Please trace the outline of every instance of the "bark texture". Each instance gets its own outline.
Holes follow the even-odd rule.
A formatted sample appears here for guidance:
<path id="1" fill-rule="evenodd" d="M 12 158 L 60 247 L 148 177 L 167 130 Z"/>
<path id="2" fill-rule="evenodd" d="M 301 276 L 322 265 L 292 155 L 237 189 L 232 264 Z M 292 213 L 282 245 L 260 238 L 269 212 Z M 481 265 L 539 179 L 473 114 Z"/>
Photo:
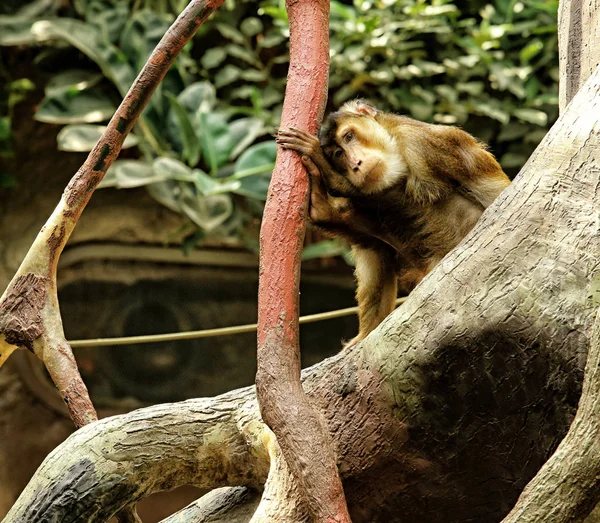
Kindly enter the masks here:
<path id="1" fill-rule="evenodd" d="M 157 406 L 106 419 L 85 426 L 69 437 L 61 447 L 71 448 L 66 454 L 56 451 L 50 454 L 20 498 L 37 499 L 34 503 L 24 506 L 18 501 L 6 517 L 5 521 L 28 521 L 65 522 L 107 521 L 120 510 L 131 503 L 158 491 L 169 490 L 182 485 L 195 485 L 202 488 L 211 488 L 228 485 L 244 485 L 259 489 L 267 478 L 268 456 L 264 450 L 262 427 L 252 389 L 245 389 L 215 399 L 193 400 L 174 405 Z"/>
<path id="2" fill-rule="evenodd" d="M 500 522 L 513 507 L 522 489 L 548 459 L 568 430 L 578 403 L 591 329 L 599 302 L 600 214 L 600 75 L 598 71 L 571 103 L 514 182 L 484 214 L 472 233 L 423 280 L 406 302 L 362 343 L 304 373 L 303 387 L 329 427 L 353 522 Z M 266 483 L 273 436 L 261 423 L 252 388 L 217 398 L 149 408 L 90 424 L 72 436 L 47 458 L 4 521 L 105 521 L 120 508 L 155 491 L 187 484 L 210 488 L 232 485 L 259 488 Z M 293 510 L 294 498 L 289 502 L 280 496 L 281 514 Z"/>
<path id="3" fill-rule="evenodd" d="M 256 491 L 243 487 L 223 487 L 213 490 L 195 502 L 162 521 L 161 523 L 248 523 L 252 517 L 260 501 L 260 494 Z"/>
<path id="4" fill-rule="evenodd" d="M 577 414 L 566 436 L 556 451 L 522 493 L 516 506 L 502 523 L 534 523 L 544 520 L 560 523 L 579 522 L 585 519 L 600 499 L 600 411 L 600 312 L 596 317 L 586 367 L 582 393 Z"/>
<path id="5" fill-rule="evenodd" d="M 257 392 L 263 418 L 276 435 L 279 448 L 271 450 L 272 466 L 266 494 L 253 521 L 295 517 L 296 513 L 282 514 L 283 501 L 296 484 L 316 522 L 350 522 L 329 431 L 320 413 L 314 410 L 302 388 L 300 379 L 299 318 L 299 282 L 301 257 L 308 205 L 308 178 L 297 154 L 279 149 L 263 217 L 260 242 L 261 246 L 258 310 L 258 333 Z M 281 123 L 282 127 L 296 127 L 316 134 L 325 109 L 329 63 L 329 2 L 325 0 L 288 0 L 286 4 L 290 22 L 290 66 Z"/>
<path id="6" fill-rule="evenodd" d="M 600 0 L 577 0 L 567 1 L 561 0 L 559 10 L 559 56 L 560 78 L 559 106 L 562 113 L 580 87 L 586 82 L 600 62 Z"/>

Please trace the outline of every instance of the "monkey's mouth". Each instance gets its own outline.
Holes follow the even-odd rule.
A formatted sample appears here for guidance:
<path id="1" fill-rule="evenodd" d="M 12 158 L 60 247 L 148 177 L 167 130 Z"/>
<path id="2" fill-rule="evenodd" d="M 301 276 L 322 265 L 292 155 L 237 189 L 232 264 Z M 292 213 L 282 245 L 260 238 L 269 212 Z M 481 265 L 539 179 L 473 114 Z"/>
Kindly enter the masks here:
<path id="1" fill-rule="evenodd" d="M 382 159 L 378 159 L 376 163 L 369 171 L 362 174 L 364 179 L 370 179 L 372 175 L 375 175 L 376 171 L 381 163 Z"/>

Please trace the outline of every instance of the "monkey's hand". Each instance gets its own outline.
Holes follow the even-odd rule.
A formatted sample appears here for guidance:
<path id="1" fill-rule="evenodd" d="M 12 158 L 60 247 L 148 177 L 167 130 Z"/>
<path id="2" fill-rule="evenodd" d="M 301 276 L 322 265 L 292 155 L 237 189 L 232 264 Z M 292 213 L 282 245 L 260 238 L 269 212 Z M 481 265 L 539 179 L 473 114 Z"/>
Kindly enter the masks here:
<path id="1" fill-rule="evenodd" d="M 304 131 L 293 128 L 280 130 L 275 137 L 276 142 L 285 149 L 293 150 L 309 157 L 320 167 L 320 161 L 323 156 L 318 138 Z"/>

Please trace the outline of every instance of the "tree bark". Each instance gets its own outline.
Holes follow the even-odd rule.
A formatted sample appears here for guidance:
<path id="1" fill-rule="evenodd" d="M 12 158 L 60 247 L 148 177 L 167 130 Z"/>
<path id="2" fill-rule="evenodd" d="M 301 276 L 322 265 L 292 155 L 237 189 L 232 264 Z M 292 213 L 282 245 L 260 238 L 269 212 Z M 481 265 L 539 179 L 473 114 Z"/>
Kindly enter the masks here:
<path id="1" fill-rule="evenodd" d="M 282 501 L 294 499 L 301 505 L 298 496 L 307 500 L 307 507 L 315 521 L 327 523 L 349 523 L 349 517 L 331 440 L 324 419 L 311 405 L 302 387 L 300 378 L 299 317 L 299 284 L 301 256 L 304 238 L 308 205 L 308 178 L 297 154 L 279 148 L 262 222 L 260 240 L 261 249 L 258 304 L 257 393 L 262 416 L 277 438 L 269 447 L 272 462 L 267 488 L 253 521 L 297 520 L 305 511 L 298 508 L 284 514 Z M 325 109 L 329 66 L 329 0 L 288 0 L 286 4 L 290 22 L 290 66 L 281 122 L 282 127 L 297 127 L 316 134 Z"/>
<path id="2" fill-rule="evenodd" d="M 500 522 L 514 505 L 522 489 L 546 461 L 567 432 L 577 406 L 592 326 L 599 302 L 600 144 L 600 72 L 598 68 L 567 108 L 512 185 L 488 208 L 472 233 L 414 290 L 409 299 L 361 344 L 303 373 L 303 387 L 330 433 L 353 522 Z M 41 521 L 106 521 L 118 510 L 156 491 L 191 484 L 206 488 L 234 485 L 266 490 L 254 521 L 274 521 L 282 513 L 290 523 L 307 521 L 306 508 L 273 436 L 260 417 L 253 389 L 244 389 L 216 398 L 148 408 L 87 425 L 49 455 L 7 516 L 4 522 Z M 574 500 L 573 518 L 585 513 L 594 496 L 586 498 L 577 483 L 561 481 L 560 500 Z M 581 413 L 597 413 L 595 376 L 588 372 Z M 552 504 L 537 502 L 534 521 L 555 521 Z M 578 451 L 583 441 L 597 444 L 592 431 L 574 445 L 567 438 L 556 455 Z M 216 503 L 235 493 L 228 490 L 214 493 Z M 540 492 L 533 486 L 524 493 L 521 502 Z M 213 505 L 201 499 L 190 511 Z M 572 472 L 587 464 L 575 459 Z M 598 488 L 591 472 L 588 486 Z M 572 429 L 579 432 L 584 426 L 576 422 Z M 590 369 L 598 368 L 590 355 Z M 545 468 L 553 471 L 552 459 Z"/>
<path id="3" fill-rule="evenodd" d="M 474 231 L 425 278 L 405 303 L 361 344 L 304 372 L 303 385 L 312 402 L 327 421 L 353 522 L 490 522 L 503 520 L 522 490 L 549 457 L 568 430 L 578 403 L 590 333 L 598 302 L 600 160 L 597 152 L 600 146 L 600 75 L 597 71 L 569 106 L 511 186 L 486 210 Z M 6 522 L 37 520 L 60 521 L 104 521 L 121 507 L 156 490 L 190 484 L 211 488 L 227 485 L 244 485 L 259 488 L 266 483 L 271 435 L 260 420 L 252 388 L 210 400 L 199 400 L 146 409 L 89 425 L 71 437 L 46 459 L 7 517 Z M 86 495 L 70 495 L 84 484 Z M 293 510 L 282 500 L 282 510 Z"/>
<path id="4" fill-rule="evenodd" d="M 559 57 L 560 79 L 559 106 L 561 114 L 580 87 L 584 84 L 600 62 L 600 0 L 575 0 L 569 1 L 561 0 L 559 7 Z"/>
<path id="5" fill-rule="evenodd" d="M 162 520 L 161 523 L 248 523 L 252 517 L 260 501 L 260 496 L 258 492 L 244 487 L 221 487 L 213 490 L 195 502 L 167 518 Z"/>
<path id="6" fill-rule="evenodd" d="M 596 316 L 590 350 L 588 354 L 582 393 L 577 414 L 567 435 L 556 451 L 522 493 L 516 506 L 502 523 L 534 523 L 544 520 L 560 523 L 580 522 L 586 518 L 600 499 L 600 329 L 600 313 Z"/>

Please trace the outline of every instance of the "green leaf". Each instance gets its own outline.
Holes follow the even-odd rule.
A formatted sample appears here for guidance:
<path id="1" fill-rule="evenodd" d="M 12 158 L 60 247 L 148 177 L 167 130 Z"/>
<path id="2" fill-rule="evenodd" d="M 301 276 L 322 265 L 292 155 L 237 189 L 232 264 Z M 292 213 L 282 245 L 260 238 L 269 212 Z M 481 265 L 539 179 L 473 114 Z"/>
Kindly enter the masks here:
<path id="1" fill-rule="evenodd" d="M 226 193 L 233 192 L 241 187 L 241 182 L 237 180 L 219 180 L 211 177 L 202 171 L 196 169 L 194 172 L 196 176 L 196 186 L 200 193 L 206 196 L 208 196 Z"/>
<path id="2" fill-rule="evenodd" d="M 75 124 L 64 127 L 58 134 L 57 139 L 58 149 L 63 151 L 74 152 L 88 152 L 92 150 L 106 129 L 106 126 L 83 124 Z M 131 148 L 139 143 L 138 137 L 130 133 L 126 138 L 122 148 L 123 149 Z"/>
<path id="3" fill-rule="evenodd" d="M 112 101 L 105 95 L 101 92 L 96 90 L 89 90 L 85 91 L 63 92 L 44 98 L 35 115 L 36 120 L 48 123 L 59 124 L 93 123 L 105 121 L 111 118 L 114 113 L 116 108 Z"/>
<path id="4" fill-rule="evenodd" d="M 257 35 L 263 31 L 263 24 L 259 18 L 253 17 L 248 17 L 242 21 L 240 28 L 242 32 L 245 36 L 250 37 Z"/>
<path id="5" fill-rule="evenodd" d="M 45 94 L 51 96 L 70 91 L 82 91 L 95 86 L 102 80 L 103 76 L 96 72 L 84 70 L 70 69 L 57 74 L 50 78 L 45 87 Z"/>
<path id="6" fill-rule="evenodd" d="M 141 160 L 116 160 L 109 169 L 105 177 L 99 185 L 100 188 L 108 187 L 127 188 L 139 187 L 166 180 L 165 176 L 157 174 L 153 169 L 152 165 Z"/>
<path id="7" fill-rule="evenodd" d="M 235 166 L 235 173 L 231 178 L 241 180 L 241 187 L 234 191 L 238 194 L 259 200 L 266 200 L 267 192 L 273 168 L 275 162 L 277 149 L 275 141 L 268 141 L 249 147 L 238 159 Z"/>
<path id="8" fill-rule="evenodd" d="M 0 46 L 29 46 L 34 45 L 37 41 L 37 37 L 32 33 L 31 29 L 34 22 L 30 20 L 23 19 L 16 16 L 0 16 Z"/>
<path id="9" fill-rule="evenodd" d="M 18 10 L 17 16 L 29 19 L 39 19 L 41 16 L 56 12 L 60 4 L 54 0 L 35 0 L 29 3 Z"/>
<path id="10" fill-rule="evenodd" d="M 548 117 L 546 113 L 539 110 L 524 108 L 513 110 L 514 116 L 524 121 L 535 124 L 541 126 L 546 126 Z"/>
<path id="11" fill-rule="evenodd" d="M 243 45 L 246 43 L 246 39 L 241 32 L 229 25 L 221 24 L 216 25 L 217 30 L 221 33 L 221 35 L 230 40 L 238 44 Z"/>
<path id="12" fill-rule="evenodd" d="M 261 71 L 254 69 L 247 69 L 240 71 L 239 76 L 243 79 L 250 82 L 261 82 L 267 80 L 267 75 L 266 71 Z"/>
<path id="13" fill-rule="evenodd" d="M 497 138 L 498 142 L 510 142 L 515 141 L 520 139 L 527 134 L 530 130 L 530 126 L 517 122 L 513 121 L 502 127 L 501 131 Z"/>
<path id="14" fill-rule="evenodd" d="M 204 113 L 212 111 L 216 104 L 216 91 L 214 86 L 209 82 L 196 82 L 187 87 L 179 94 L 177 98 L 182 107 L 190 114 Z"/>
<path id="15" fill-rule="evenodd" d="M 155 174 L 163 179 L 166 179 L 189 182 L 195 182 L 196 178 L 195 172 L 183 163 L 175 159 L 167 157 L 160 157 L 153 161 L 153 169 Z"/>
<path id="16" fill-rule="evenodd" d="M 208 194 L 214 190 L 215 190 L 218 184 L 217 180 L 213 178 L 200 169 L 194 169 L 195 179 L 194 181 L 199 192 L 204 195 Z"/>
<path id="17" fill-rule="evenodd" d="M 141 68 L 162 37 L 168 29 L 170 25 L 170 20 L 155 11 L 149 9 L 145 9 L 137 12 L 128 20 L 124 30 L 120 32 L 119 43 L 121 49 L 129 59 L 130 63 L 134 63 L 137 69 Z"/>
<path id="18" fill-rule="evenodd" d="M 206 231 L 210 232 L 226 221 L 231 215 L 233 211 L 233 204 L 230 196 L 226 195 L 219 195 L 207 197 L 195 193 L 193 187 L 186 184 L 182 188 L 182 194 L 180 200 L 181 209 L 193 222 Z"/>
<path id="19" fill-rule="evenodd" d="M 7 116 L 2 116 L 0 119 L 0 142 L 4 141 L 8 141 L 11 137 L 12 133 L 11 132 L 11 118 Z"/>
<path id="20" fill-rule="evenodd" d="M 472 109 L 474 113 L 486 116 L 501 122 L 501 123 L 506 124 L 510 121 L 510 115 L 497 104 L 494 104 L 492 100 L 488 102 L 481 102 L 474 99 L 471 103 Z"/>
<path id="21" fill-rule="evenodd" d="M 204 113 L 200 114 L 200 142 L 203 156 L 212 174 L 215 174 L 218 169 L 227 162 L 235 145 L 232 140 L 226 118 L 223 114 L 214 112 L 215 113 Z"/>
<path id="22" fill-rule="evenodd" d="M 201 63 L 203 67 L 207 69 L 211 69 L 217 67 L 224 61 L 227 56 L 226 50 L 222 47 L 215 47 L 207 50 L 204 54 L 201 59 Z"/>
<path id="23" fill-rule="evenodd" d="M 234 146 L 230 154 L 229 159 L 234 159 L 240 154 L 260 136 L 264 133 L 264 128 L 261 120 L 253 117 L 243 118 L 234 121 L 229 124 L 229 132 Z"/>
<path id="24" fill-rule="evenodd" d="M 241 74 L 241 70 L 237 67 L 230 64 L 228 64 L 217 73 L 214 78 L 215 78 L 214 82 L 216 87 L 219 88 L 223 87 L 232 83 L 239 79 Z"/>
<path id="25" fill-rule="evenodd" d="M 75 47 L 95 62 L 106 76 L 116 85 L 121 95 L 124 96 L 135 79 L 135 73 L 129 64 L 125 55 L 103 38 L 97 29 L 89 24 L 73 19 L 61 18 L 59 19 L 38 21 L 32 27 L 32 31 L 39 42 L 58 41 L 64 41 Z"/>
<path id="26" fill-rule="evenodd" d="M 117 41 L 129 16 L 129 8 L 126 2 L 116 2 L 109 6 L 103 1 L 93 1 L 88 0 L 85 14 L 87 23 L 97 27 L 104 38 L 108 41 L 114 43 Z"/>
<path id="27" fill-rule="evenodd" d="M 185 237 L 182 243 L 182 248 L 185 255 L 188 257 L 192 250 L 194 250 L 200 241 L 206 236 L 205 232 L 201 229 L 198 229 L 191 234 Z"/>
<path id="28" fill-rule="evenodd" d="M 197 136 L 188 113 L 175 96 L 168 92 L 164 92 L 171 106 L 172 113 L 175 119 L 178 124 L 177 129 L 179 129 L 181 141 L 183 145 L 182 158 L 192 167 L 199 163 L 201 152 L 200 141 Z"/>
<path id="29" fill-rule="evenodd" d="M 275 29 L 270 29 L 267 33 L 263 38 L 259 38 L 257 43 L 259 48 L 266 49 L 272 48 L 286 41 L 286 37 L 279 30 Z"/>
<path id="30" fill-rule="evenodd" d="M 225 49 L 230 56 L 237 58 L 251 65 L 261 67 L 262 65 L 260 61 L 255 58 L 254 54 L 250 50 L 244 47 L 234 44 L 230 44 L 225 47 Z"/>
<path id="31" fill-rule="evenodd" d="M 172 180 L 154 183 L 153 183 L 146 186 L 148 193 L 157 201 L 166 207 L 176 212 L 181 213 L 182 211 L 179 201 L 180 187 L 180 183 Z"/>
<path id="32" fill-rule="evenodd" d="M 544 46 L 543 41 L 536 39 L 522 49 L 519 54 L 522 63 L 527 63 L 536 56 L 543 50 Z"/>

